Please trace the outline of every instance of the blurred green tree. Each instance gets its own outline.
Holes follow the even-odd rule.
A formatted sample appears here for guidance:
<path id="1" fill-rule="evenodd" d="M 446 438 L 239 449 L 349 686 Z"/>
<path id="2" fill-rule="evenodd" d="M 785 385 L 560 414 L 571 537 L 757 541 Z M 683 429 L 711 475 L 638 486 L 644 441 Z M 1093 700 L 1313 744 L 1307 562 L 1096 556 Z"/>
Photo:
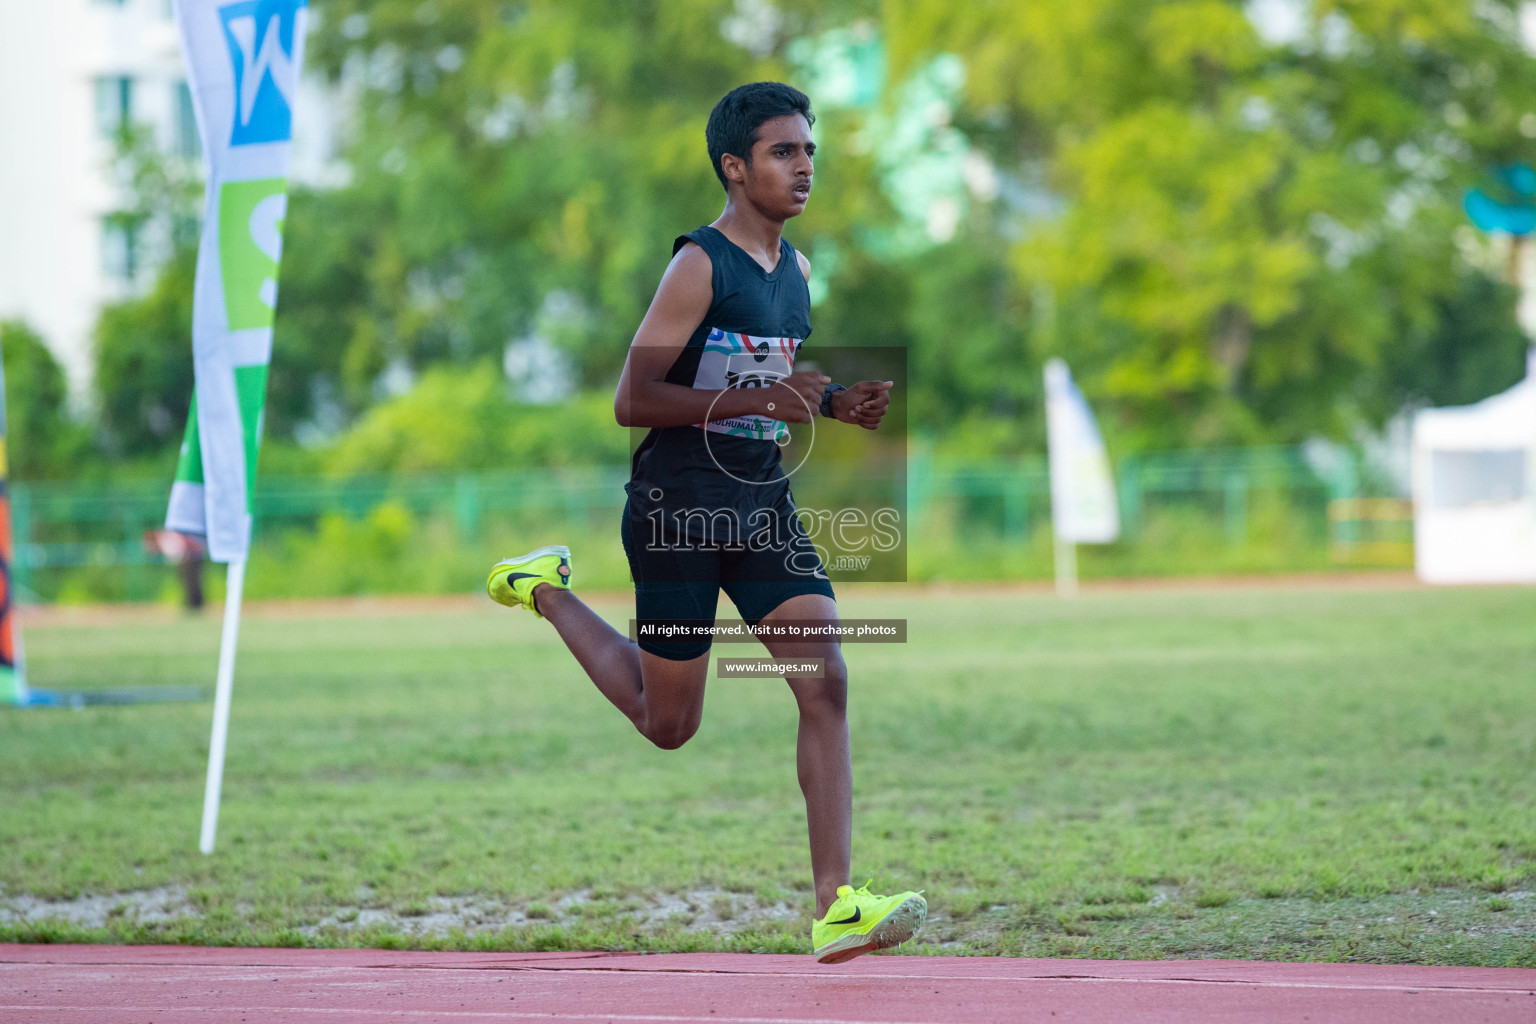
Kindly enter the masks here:
<path id="1" fill-rule="evenodd" d="M 445 442 L 417 455 L 393 447 L 412 407 L 393 396 L 403 381 L 432 379 L 434 400 L 511 404 L 490 378 L 510 345 L 534 339 L 569 356 L 578 387 L 608 391 L 678 233 L 715 217 L 723 199 L 703 151 L 703 122 L 719 95 L 741 82 L 772 76 L 806 86 L 819 111 L 817 198 L 786 233 L 813 260 L 814 345 L 905 344 L 911 348 L 913 424 L 973 453 L 1038 450 L 1043 440 L 1039 369 L 1049 355 L 1068 356 L 1119 449 L 1345 437 L 1414 403 L 1472 400 L 1518 377 L 1522 344 L 1495 248 L 1464 223 L 1459 196 L 1489 163 L 1536 158 L 1536 67 L 1521 45 L 1514 0 L 1264 0 L 1049 0 L 952 5 L 935 0 L 685 0 L 615 5 L 597 0 L 332 0 L 318 9 L 310 61 L 335 83 L 344 119 L 346 184 L 292 194 L 266 421 L 269 436 L 315 443 L 357 423 L 358 437 L 339 440 L 338 467 L 438 465 L 449 450 L 477 465 L 484 456 Z M 189 387 L 190 260 L 173 259 L 150 295 L 107 311 L 99 334 L 104 432 L 122 452 L 175 445 Z M 181 170 L 143 158 L 130 178 L 147 198 L 124 216 L 189 206 Z"/>
<path id="2" fill-rule="evenodd" d="M 596 0 L 426 0 L 333 0 L 310 50 L 314 63 L 353 96 L 352 182 L 345 202 L 314 196 L 295 198 L 293 238 L 308 226 L 320 228 L 320 246 L 285 269 L 284 312 L 307 309 L 278 320 L 277 349 L 293 348 L 295 334 L 326 334 L 341 392 L 353 409 L 373 399 L 369 389 L 384 366 L 499 360 L 509 343 L 536 333 L 550 295 L 562 296 L 558 329 L 549 340 L 573 358 L 581 383 L 611 387 L 629 340 L 671 254 L 672 238 L 717 216 L 724 199 L 705 154 L 702 129 L 712 104 L 731 87 L 753 79 L 792 77 L 781 55 L 786 40 L 875 8 L 872 3 L 734 3 L 711 0 L 616 5 Z M 307 312 L 310 296 L 342 301 L 322 315 Z"/>
<path id="3" fill-rule="evenodd" d="M 149 240 L 146 262 L 157 265 L 145 291 L 105 305 L 95 327 L 93 389 L 98 422 L 96 445 L 114 457 L 137 457 L 163 454 L 180 442 L 192 393 L 191 309 L 203 181 L 196 160 L 182 154 L 163 152 L 150 128 L 132 123 L 123 126 L 114 138 L 113 170 L 121 188 L 122 206 L 111 214 L 111 220 L 132 227 L 139 238 Z"/>
<path id="4" fill-rule="evenodd" d="M 564 404 L 556 417 L 547 408 L 519 406 L 508 398 L 508 384 L 497 366 L 486 363 L 466 368 L 441 366 L 429 369 L 409 392 L 374 405 L 325 455 L 325 470 L 341 476 L 379 472 L 442 472 L 532 466 L 624 464 L 629 454 L 627 432 L 614 427 L 611 395 L 594 392 Z"/>
<path id="5" fill-rule="evenodd" d="M 8 464 L 10 476 L 16 479 L 42 479 L 67 475 L 88 444 L 87 428 L 71 419 L 66 408 L 67 386 L 63 370 L 40 336 L 24 323 L 17 320 L 0 321 L 0 355 L 3 359 Z"/>
<path id="6" fill-rule="evenodd" d="M 1536 67 L 1521 43 L 1516 2 L 1468 5 L 1460 0 L 1332 0 L 1248 5 L 1217 0 L 1051 0 L 943 5 L 920 0 L 891 0 L 886 23 L 897 70 L 944 49 L 965 55 L 971 116 L 1001 127 L 979 136 L 1002 168 L 1061 205 L 1056 214 L 1028 219 L 1012 252 L 1013 271 L 1059 316 L 1059 328 L 1039 332 L 1043 355 L 1059 351 L 1079 366 L 1090 394 L 1107 401 L 1114 431 L 1130 446 L 1296 440 L 1320 432 L 1337 435 L 1379 423 L 1406 403 L 1442 397 L 1438 375 L 1500 383 L 1521 347 L 1509 297 L 1481 267 L 1488 246 L 1471 237 L 1459 210 L 1462 190 L 1491 162 L 1536 156 Z M 1477 332 L 1463 329 L 1473 295 L 1485 303 Z M 1440 362 L 1433 373 L 1407 369 L 1428 347 Z"/>
<path id="7" fill-rule="evenodd" d="M 193 391 L 191 340 L 192 294 L 196 260 L 196 248 L 182 247 L 172 255 L 148 294 L 109 305 L 102 312 L 95 330 L 96 369 L 93 382 L 96 393 L 100 444 L 109 454 L 133 458 L 165 453 L 180 444 Z"/>

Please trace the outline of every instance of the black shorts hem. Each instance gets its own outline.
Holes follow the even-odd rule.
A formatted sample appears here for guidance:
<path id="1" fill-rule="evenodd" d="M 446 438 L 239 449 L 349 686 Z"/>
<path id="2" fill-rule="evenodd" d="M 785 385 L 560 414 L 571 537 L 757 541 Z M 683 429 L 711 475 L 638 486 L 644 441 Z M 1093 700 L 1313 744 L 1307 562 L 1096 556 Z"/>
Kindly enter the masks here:
<path id="1" fill-rule="evenodd" d="M 787 582 L 772 589 L 758 590 L 751 595 L 752 600 L 737 601 L 737 596 L 730 593 L 732 587 L 724 587 L 745 622 L 754 627 L 789 599 L 808 594 L 820 594 L 836 600 L 829 580 L 809 579 L 804 581 Z M 670 661 L 689 661 L 707 653 L 714 646 L 709 641 L 671 642 L 642 640 L 637 642 L 641 650 Z"/>
<path id="2" fill-rule="evenodd" d="M 774 585 L 753 584 L 748 594 L 732 593 L 737 588 L 727 584 L 724 588 L 744 620 L 750 625 L 756 625 L 787 601 L 795 597 L 812 594 L 820 594 L 835 600 L 835 595 L 829 579 L 808 578 L 802 581 L 787 581 Z"/>
<path id="3" fill-rule="evenodd" d="M 639 641 L 638 645 L 642 651 L 667 660 L 677 662 L 690 661 L 708 653 L 712 645 L 707 642 L 698 642 L 686 644 L 666 643 L 651 641 Z"/>

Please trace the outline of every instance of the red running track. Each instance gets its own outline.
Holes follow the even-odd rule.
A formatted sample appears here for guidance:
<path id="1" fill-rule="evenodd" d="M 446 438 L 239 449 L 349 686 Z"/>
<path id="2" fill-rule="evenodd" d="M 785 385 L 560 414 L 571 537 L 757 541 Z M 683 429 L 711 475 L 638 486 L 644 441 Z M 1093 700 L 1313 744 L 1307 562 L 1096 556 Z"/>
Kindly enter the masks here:
<path id="1" fill-rule="evenodd" d="M 1243 1024 L 1247 1022 L 1347 1022 L 1351 1024 L 1533 1024 L 1536 1020 L 1536 970 L 1521 969 L 1202 961 L 1145 962 L 869 955 L 839 966 L 818 965 L 808 956 L 773 955 L 548 953 L 496 954 L 338 950 L 36 945 L 0 945 L 0 1022 L 7 1024 L 209 1024 L 213 1022 L 361 1024 L 378 1021 L 557 1021 L 673 1024 L 978 1024 L 984 1022 Z"/>

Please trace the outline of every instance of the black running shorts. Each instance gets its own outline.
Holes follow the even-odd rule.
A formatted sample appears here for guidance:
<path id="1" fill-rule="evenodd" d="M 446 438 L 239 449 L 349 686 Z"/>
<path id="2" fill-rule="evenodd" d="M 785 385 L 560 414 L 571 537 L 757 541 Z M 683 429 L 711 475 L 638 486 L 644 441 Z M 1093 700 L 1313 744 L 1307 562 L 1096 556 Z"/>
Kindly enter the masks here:
<path id="1" fill-rule="evenodd" d="M 632 521 L 630 506 L 626 503 L 621 522 L 621 536 L 636 589 L 636 619 L 640 621 L 715 621 L 719 591 L 724 590 L 746 622 L 755 625 L 787 599 L 804 594 L 835 596 L 818 554 L 790 515 L 779 521 L 783 524 L 764 544 L 742 543 L 715 546 L 678 542 L 656 545 L 647 520 Z M 692 660 L 706 653 L 712 645 L 708 640 L 668 641 L 639 640 L 640 649 L 672 661 Z"/>

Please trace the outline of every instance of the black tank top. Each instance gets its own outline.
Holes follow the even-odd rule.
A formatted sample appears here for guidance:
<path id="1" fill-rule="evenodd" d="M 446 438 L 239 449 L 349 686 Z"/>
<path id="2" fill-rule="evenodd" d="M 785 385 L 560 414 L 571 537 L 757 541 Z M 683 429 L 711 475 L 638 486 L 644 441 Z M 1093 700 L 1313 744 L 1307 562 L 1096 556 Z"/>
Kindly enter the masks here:
<path id="1" fill-rule="evenodd" d="M 707 390 L 769 386 L 791 372 L 798 349 L 811 332 L 809 291 L 794 248 L 781 238 L 779 260 L 771 273 L 714 227 L 704 226 L 674 240 L 674 256 L 689 240 L 700 246 L 711 260 L 713 296 L 709 309 L 666 375 L 667 382 Z M 754 509 L 793 510 L 788 481 L 781 468 L 779 437 L 789 430 L 785 422 L 750 416 L 686 426 L 651 429 L 634 453 L 629 491 L 631 516 L 663 515 L 691 535 L 710 513 L 731 509 L 745 528 Z"/>

